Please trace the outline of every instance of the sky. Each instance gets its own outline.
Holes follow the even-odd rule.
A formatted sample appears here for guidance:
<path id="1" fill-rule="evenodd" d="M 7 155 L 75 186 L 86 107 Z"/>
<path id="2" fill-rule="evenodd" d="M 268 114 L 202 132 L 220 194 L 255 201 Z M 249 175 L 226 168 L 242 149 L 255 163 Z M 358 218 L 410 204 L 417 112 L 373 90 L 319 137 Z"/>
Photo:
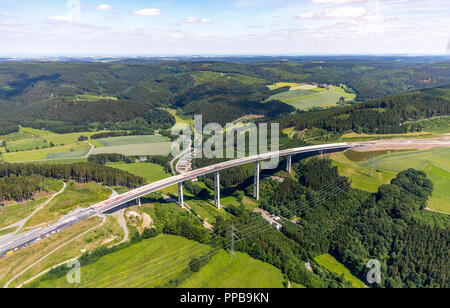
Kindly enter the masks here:
<path id="1" fill-rule="evenodd" d="M 128 55 L 145 56 L 205 55 L 285 55 L 372 54 L 450 54 L 450 0 L 200 0 L 170 0 L 158 1 L 136 0 L 32 0 L 10 1 L 0 0 L 0 55 L 17 56 L 25 55 L 108 56 Z"/>

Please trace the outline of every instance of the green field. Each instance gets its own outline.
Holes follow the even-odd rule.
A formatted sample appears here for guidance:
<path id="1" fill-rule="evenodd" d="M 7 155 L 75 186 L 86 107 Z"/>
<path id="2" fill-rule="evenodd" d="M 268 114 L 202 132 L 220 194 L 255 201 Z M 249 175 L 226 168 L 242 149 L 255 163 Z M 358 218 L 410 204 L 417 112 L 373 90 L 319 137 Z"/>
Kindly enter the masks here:
<path id="1" fill-rule="evenodd" d="M 450 172 L 439 167 L 433 164 L 428 164 L 424 169 L 427 175 L 434 185 L 433 194 L 432 198 L 429 200 L 428 207 L 432 209 L 448 213 L 450 213 Z"/>
<path id="2" fill-rule="evenodd" d="M 81 284 L 77 285 L 68 284 L 65 276 L 59 279 L 40 281 L 38 288 L 111 288 L 115 287 L 130 288 L 147 288 L 162 284 L 179 275 L 182 270 L 186 268 L 193 257 L 201 255 L 209 250 L 208 246 L 203 245 L 180 237 L 168 235 L 160 235 L 153 239 L 146 240 L 103 257 L 98 261 L 82 268 L 82 279 Z"/>
<path id="3" fill-rule="evenodd" d="M 57 159 L 65 159 L 80 158 L 84 157 L 89 153 L 89 149 L 79 149 L 81 150 L 76 150 L 67 152 L 57 153 L 50 153 L 46 155 L 46 159 L 52 160 Z"/>
<path id="4" fill-rule="evenodd" d="M 170 140 L 167 138 L 162 136 L 152 135 L 138 135 L 136 136 L 127 136 L 113 137 L 98 139 L 96 140 L 98 141 L 106 147 L 115 146 L 130 145 L 137 144 L 158 143 L 162 143 L 167 142 Z"/>
<path id="5" fill-rule="evenodd" d="M 141 136 L 133 136 L 113 137 L 95 140 L 96 143 L 100 143 L 103 147 L 94 149 L 93 154 L 115 153 L 132 156 L 133 155 L 151 155 L 155 156 L 159 155 L 166 156 L 170 153 L 172 144 L 166 137 L 153 135 L 145 135 Z"/>
<path id="6" fill-rule="evenodd" d="M 348 269 L 343 265 L 337 261 L 334 257 L 329 254 L 323 254 L 313 259 L 317 262 L 317 263 L 332 272 L 339 274 L 339 275 L 344 274 L 346 280 L 350 281 L 351 282 L 353 287 L 358 288 L 364 288 L 365 286 L 363 282 L 356 277 L 352 275 Z"/>
<path id="7" fill-rule="evenodd" d="M 33 150 L 51 146 L 50 145 L 47 141 L 40 138 L 26 138 L 28 139 L 23 139 L 14 141 L 10 141 L 6 142 L 6 145 L 5 150 L 12 152 L 22 151 Z"/>
<path id="8" fill-rule="evenodd" d="M 334 86 L 332 86 L 328 89 L 319 88 L 311 89 L 296 89 L 296 86 L 289 91 L 284 92 L 271 96 L 271 100 L 272 99 L 280 100 L 300 110 L 306 110 L 317 107 L 321 107 L 324 108 L 329 107 L 336 106 L 340 98 L 344 96 L 345 102 L 352 101 L 356 98 L 356 95 L 348 93 L 342 88 Z"/>
<path id="9" fill-rule="evenodd" d="M 4 136 L 0 136 L 0 140 L 4 140 L 7 144 L 6 148 L 11 152 L 18 151 L 22 151 L 33 150 L 40 148 L 49 147 L 51 142 L 56 146 L 69 145 L 78 143 L 78 138 L 82 135 L 89 137 L 97 133 L 98 132 L 86 132 L 63 134 L 56 134 L 52 132 L 46 130 L 42 130 L 24 127 L 20 127 L 20 131 L 19 132 Z"/>
<path id="10" fill-rule="evenodd" d="M 6 141 L 6 148 L 0 148 L 0 152 L 5 154 L 0 155 L 0 160 L 7 162 L 19 162 L 60 159 L 66 159 L 81 158 L 89 152 L 90 146 L 86 143 L 77 141 L 81 135 L 89 137 L 97 132 L 85 132 L 65 134 L 56 134 L 50 131 L 21 127 L 19 132 L 4 136 L 0 136 L 0 140 Z M 54 147 L 49 147 L 52 142 Z M 4 153 L 8 149 L 9 153 Z"/>
<path id="11" fill-rule="evenodd" d="M 98 148 L 93 150 L 92 154 L 98 154 L 113 153 L 120 154 L 128 156 L 145 155 L 158 156 L 168 156 L 171 151 L 172 143 L 168 142 L 164 142 L 160 143 L 138 144 L 129 145 L 113 146 Z"/>
<path id="12" fill-rule="evenodd" d="M 166 178 L 170 176 L 170 174 L 166 173 L 163 167 L 159 165 L 150 163 L 134 163 L 130 164 L 122 163 L 108 163 L 107 166 L 119 169 L 133 174 L 139 176 L 143 177 L 147 183 L 152 183 Z"/>
<path id="13" fill-rule="evenodd" d="M 197 273 L 194 274 L 179 286 L 182 288 L 283 288 L 283 275 L 279 269 L 269 264 L 252 258 L 244 253 L 236 252 L 235 257 L 231 258 L 229 254 L 222 250 L 218 254 L 213 257 L 210 262 Z"/>
<path id="14" fill-rule="evenodd" d="M 352 186 L 358 188 L 371 192 L 376 192 L 381 184 L 387 184 L 396 176 L 398 172 L 411 168 L 424 171 L 433 183 L 434 187 L 433 194 L 427 206 L 433 209 L 450 213 L 450 148 L 394 153 L 380 156 L 373 160 L 372 176 L 368 176 L 370 172 L 371 160 L 358 163 L 359 158 L 353 154 L 347 155 L 341 153 L 331 154 L 330 156 L 339 170 L 340 174 L 349 177 L 353 177 Z M 370 153 L 364 153 L 364 157 L 370 156 Z M 354 156 L 355 161 L 349 160 Z"/>
<path id="15" fill-rule="evenodd" d="M 62 146 L 58 146 L 50 148 L 42 149 L 38 150 L 26 151 L 11 153 L 6 153 L 0 156 L 0 160 L 7 162 L 21 162 L 32 161 L 43 160 L 47 159 L 47 155 L 52 154 L 58 153 L 58 156 L 67 156 L 61 153 L 66 153 L 70 158 L 72 152 L 79 150 L 89 150 L 90 146 L 85 143 L 80 143 L 78 144 L 73 144 Z M 76 153 L 81 153 L 80 151 Z"/>

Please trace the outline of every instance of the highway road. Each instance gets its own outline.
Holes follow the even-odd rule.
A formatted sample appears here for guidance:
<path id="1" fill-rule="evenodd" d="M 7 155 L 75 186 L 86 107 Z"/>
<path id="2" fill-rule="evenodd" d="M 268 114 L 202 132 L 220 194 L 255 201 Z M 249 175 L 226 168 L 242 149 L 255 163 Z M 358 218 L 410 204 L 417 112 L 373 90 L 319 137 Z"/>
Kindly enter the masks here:
<path id="1" fill-rule="evenodd" d="M 236 159 L 198 169 L 182 174 L 170 177 L 165 179 L 130 191 L 101 202 L 90 207 L 70 214 L 59 221 L 45 228 L 37 229 L 8 238 L 0 243 L 0 258 L 4 257 L 28 246 L 71 226 L 89 218 L 95 216 L 111 211 L 120 206 L 136 199 L 170 186 L 178 184 L 200 176 L 216 172 L 241 165 L 277 157 L 281 157 L 307 153 L 324 153 L 342 151 L 353 147 L 347 143 L 336 143 L 332 144 L 302 147 L 267 153 Z"/>

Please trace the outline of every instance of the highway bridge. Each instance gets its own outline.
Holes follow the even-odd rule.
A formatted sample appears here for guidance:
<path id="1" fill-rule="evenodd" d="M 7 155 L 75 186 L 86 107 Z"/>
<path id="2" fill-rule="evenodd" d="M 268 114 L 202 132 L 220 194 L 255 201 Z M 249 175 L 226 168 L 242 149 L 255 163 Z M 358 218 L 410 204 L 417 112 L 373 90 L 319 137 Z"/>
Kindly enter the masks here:
<path id="1" fill-rule="evenodd" d="M 254 198 L 259 200 L 259 180 L 261 165 L 261 161 L 279 157 L 287 157 L 286 170 L 290 173 L 292 162 L 292 157 L 296 155 L 303 154 L 315 155 L 343 151 L 353 147 L 348 143 L 336 143 L 331 144 L 303 147 L 265 153 L 232 160 L 198 169 L 182 174 L 170 177 L 141 187 L 101 202 L 87 209 L 78 211 L 65 217 L 58 222 L 47 227 L 33 230 L 27 233 L 19 234 L 15 236 L 0 240 L 0 258 L 13 253 L 79 222 L 89 218 L 113 211 L 117 208 L 135 200 L 140 204 L 140 198 L 149 194 L 174 185 L 178 185 L 179 192 L 178 197 L 178 202 L 181 207 L 184 207 L 183 194 L 183 187 L 182 183 L 201 176 L 213 173 L 214 177 L 215 190 L 214 203 L 217 208 L 221 209 L 220 198 L 220 171 L 242 165 L 251 163 L 255 163 L 254 184 Z"/>

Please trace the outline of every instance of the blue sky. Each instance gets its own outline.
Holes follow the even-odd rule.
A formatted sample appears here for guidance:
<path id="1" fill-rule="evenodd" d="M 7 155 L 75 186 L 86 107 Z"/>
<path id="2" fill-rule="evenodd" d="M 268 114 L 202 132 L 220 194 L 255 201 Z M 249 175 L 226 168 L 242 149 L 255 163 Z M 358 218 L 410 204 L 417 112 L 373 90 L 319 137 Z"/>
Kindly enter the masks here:
<path id="1" fill-rule="evenodd" d="M 0 0 L 0 54 L 7 55 L 187 55 L 195 54 L 204 55 L 256 54 L 277 55 L 330 54 L 442 54 L 450 52 L 450 1 L 446 0 L 239 0 L 174 0 L 156 1 L 134 0 L 106 0 L 102 1 L 84 0 L 33 0 L 11 1 Z"/>

